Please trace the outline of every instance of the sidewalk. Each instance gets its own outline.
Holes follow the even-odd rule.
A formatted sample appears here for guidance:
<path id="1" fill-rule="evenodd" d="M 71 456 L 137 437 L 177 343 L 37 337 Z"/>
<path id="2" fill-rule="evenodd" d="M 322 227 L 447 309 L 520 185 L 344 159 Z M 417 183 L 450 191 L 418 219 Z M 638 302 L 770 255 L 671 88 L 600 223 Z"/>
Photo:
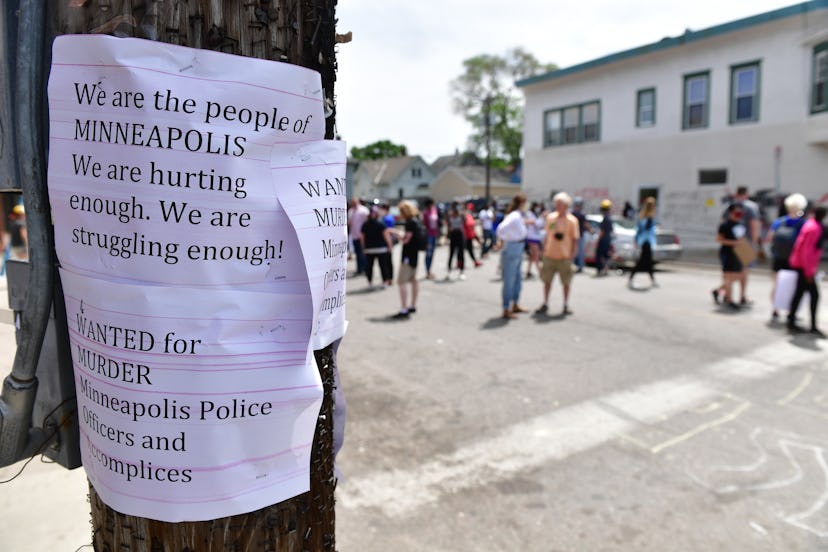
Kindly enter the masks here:
<path id="1" fill-rule="evenodd" d="M 36 456 L 25 468 L 19 477 L 0 486 L 0 550 L 11 552 L 45 551 L 72 552 L 82 545 L 91 543 L 90 507 L 87 501 L 88 488 L 84 471 L 80 468 L 70 471 L 56 464 L 43 462 Z M 7 280 L 4 275 L 0 279 L 0 379 L 4 379 L 11 370 L 16 350 L 12 312 L 8 308 Z M 6 481 L 19 472 L 26 461 L 22 461 L 10 466 L 0 469 L 0 481 Z"/>

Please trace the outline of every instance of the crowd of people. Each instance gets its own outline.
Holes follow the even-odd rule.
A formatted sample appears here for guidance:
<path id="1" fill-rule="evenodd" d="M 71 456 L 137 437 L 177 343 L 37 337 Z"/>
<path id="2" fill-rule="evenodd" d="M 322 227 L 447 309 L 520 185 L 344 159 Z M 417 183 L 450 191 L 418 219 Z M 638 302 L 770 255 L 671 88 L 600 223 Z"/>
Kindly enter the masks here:
<path id="1" fill-rule="evenodd" d="M 773 277 L 771 322 L 779 321 L 780 311 L 786 311 L 786 328 L 793 333 L 807 332 L 824 339 L 825 335 L 817 325 L 819 290 L 817 285 L 819 264 L 825 246 L 826 232 L 823 223 L 826 211 L 824 206 L 809 206 L 806 198 L 798 192 L 785 197 L 782 214 L 772 223 L 767 233 L 762 234 L 758 205 L 749 199 L 747 187 L 739 187 L 733 199 L 723 214 L 716 238 L 721 247 L 719 253 L 722 270 L 722 283 L 712 291 L 713 301 L 735 311 L 754 302 L 747 295 L 749 273 L 759 252 L 765 244 L 771 247 Z M 806 330 L 797 323 L 797 312 L 806 292 L 810 297 L 810 328 Z M 739 293 L 738 302 L 735 293 L 737 288 Z"/>
<path id="2" fill-rule="evenodd" d="M 417 271 L 419 253 L 424 251 L 425 279 L 435 280 L 434 252 L 444 235 L 449 250 L 444 280 L 465 280 L 467 266 L 479 267 L 493 250 L 500 252 L 498 270 L 501 276 L 502 319 L 511 320 L 528 311 L 520 301 L 523 279 L 539 277 L 543 285 L 541 305 L 533 311 L 541 316 L 549 313 L 553 283 L 557 276 L 561 290 L 561 316 L 571 316 L 570 296 L 574 275 L 584 271 L 587 235 L 594 232 L 596 244 L 594 259 L 597 277 L 607 275 L 611 263 L 614 232 L 611 201 L 607 199 L 600 203 L 601 221 L 590 223 L 583 211 L 583 201 L 562 191 L 552 198 L 552 209 L 546 210 L 540 202 L 529 203 L 523 193 L 516 194 L 502 212 L 493 202 L 476 212 L 472 203 L 453 202 L 441 210 L 432 200 L 426 200 L 421 214 L 412 202 L 404 201 L 398 205 L 401 229 L 386 203 L 367 205 L 352 199 L 348 213 L 349 235 L 356 260 L 356 274 L 366 276 L 369 287 L 374 288 L 374 264 L 379 264 L 381 280 L 377 287 L 388 287 L 394 284 L 393 251 L 396 244 L 401 243 L 396 283 L 399 287 L 400 308 L 393 318 L 405 319 L 417 311 L 418 288 Z M 823 227 L 825 207 L 810 207 L 802 194 L 792 194 L 784 200 L 784 212 L 763 234 L 757 205 L 749 199 L 746 187 L 740 187 L 725 210 L 716 236 L 722 270 L 722 281 L 712 292 L 713 300 L 723 308 L 735 311 L 753 304 L 747 294 L 748 276 L 758 251 L 769 245 L 775 279 L 772 294 L 772 321 L 779 321 L 781 312 L 786 313 L 786 326 L 792 332 L 809 332 L 818 337 L 825 337 L 817 325 L 819 264 L 826 236 Z M 628 202 L 624 207 L 624 217 L 634 219 L 636 260 L 628 273 L 628 287 L 633 288 L 636 274 L 647 273 L 651 287 L 658 287 L 654 269 L 654 253 L 657 242 L 656 198 L 645 198 L 637 214 Z M 810 306 L 810 329 L 800 328 L 796 314 L 798 307 L 807 295 Z"/>

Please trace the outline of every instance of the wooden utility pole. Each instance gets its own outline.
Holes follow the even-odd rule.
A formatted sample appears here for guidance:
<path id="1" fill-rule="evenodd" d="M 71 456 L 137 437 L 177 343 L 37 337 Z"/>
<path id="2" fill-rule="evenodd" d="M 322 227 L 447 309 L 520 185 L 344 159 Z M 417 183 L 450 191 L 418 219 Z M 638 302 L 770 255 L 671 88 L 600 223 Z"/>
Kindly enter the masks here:
<path id="1" fill-rule="evenodd" d="M 333 94 L 336 67 L 335 52 L 335 0 L 59 0 L 47 3 L 47 35 L 96 33 L 144 38 L 162 42 L 302 65 L 320 72 L 326 100 L 326 138 L 333 138 L 334 113 Z M 310 491 L 293 499 L 246 514 L 202 522 L 165 523 L 119 513 L 105 505 L 90 484 L 94 549 L 99 552 L 265 552 L 334 550 L 334 496 L 335 480 L 333 468 L 333 349 L 328 347 L 315 353 L 324 387 L 324 399 L 317 423 L 311 456 Z"/>

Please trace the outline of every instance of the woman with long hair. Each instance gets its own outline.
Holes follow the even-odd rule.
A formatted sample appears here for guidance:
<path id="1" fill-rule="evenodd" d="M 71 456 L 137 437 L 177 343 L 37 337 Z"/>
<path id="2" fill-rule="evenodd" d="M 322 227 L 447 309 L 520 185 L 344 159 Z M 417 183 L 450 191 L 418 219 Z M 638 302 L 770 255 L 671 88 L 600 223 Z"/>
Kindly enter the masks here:
<path id="1" fill-rule="evenodd" d="M 421 230 L 418 220 L 419 212 L 412 202 L 401 201 L 399 205 L 400 216 L 404 221 L 404 231 L 400 237 L 402 245 L 400 262 L 397 280 L 401 305 L 400 311 L 393 318 L 404 319 L 416 311 L 416 306 L 418 295 L 418 282 L 416 276 L 419 252 L 418 234 Z M 410 296 L 408 292 L 410 288 Z"/>
<path id="2" fill-rule="evenodd" d="M 526 245 L 528 253 L 528 264 L 525 278 L 529 279 L 533 277 L 535 273 L 540 275 L 540 261 L 541 231 L 545 217 L 542 216 L 542 206 L 537 202 L 532 202 L 530 209 L 525 212 L 527 232 Z M 531 271 L 533 266 L 535 267 L 535 272 Z"/>
<path id="3" fill-rule="evenodd" d="M 464 223 L 465 219 L 457 202 L 453 202 L 449 210 L 447 218 L 447 223 L 449 243 L 450 248 L 449 253 L 446 280 L 451 280 L 452 264 L 455 254 L 457 255 L 457 267 L 459 270 L 459 280 L 465 280 L 464 269 L 464 250 L 465 244 Z"/>
<path id="4" fill-rule="evenodd" d="M 518 193 L 512 200 L 502 221 L 496 228 L 497 242 L 496 249 L 502 250 L 501 257 L 503 319 L 515 319 L 517 313 L 528 312 L 519 306 L 519 299 L 522 283 L 521 278 L 522 274 L 521 267 L 527 230 L 523 212 L 527 200 L 524 194 Z"/>
<path id="5" fill-rule="evenodd" d="M 657 286 L 654 276 L 654 267 L 653 250 L 656 244 L 656 224 L 655 220 L 656 208 L 656 201 L 654 197 L 647 197 L 644 202 L 639 212 L 636 228 L 635 240 L 639 251 L 638 259 L 629 276 L 628 287 L 633 288 L 633 278 L 637 272 L 647 272 L 650 276 L 652 287 Z"/>

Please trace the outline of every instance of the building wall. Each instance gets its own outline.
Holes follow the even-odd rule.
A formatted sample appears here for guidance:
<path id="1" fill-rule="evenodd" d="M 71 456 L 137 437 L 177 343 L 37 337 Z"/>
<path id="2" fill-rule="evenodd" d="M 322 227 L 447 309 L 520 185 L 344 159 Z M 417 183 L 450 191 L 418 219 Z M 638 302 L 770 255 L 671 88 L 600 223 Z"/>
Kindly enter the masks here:
<path id="1" fill-rule="evenodd" d="M 430 186 L 435 176 L 429 165 L 425 161 L 416 156 L 411 162 L 406 169 L 402 171 L 395 181 L 388 188 L 389 197 L 395 200 L 407 198 L 414 198 L 420 196 L 427 196 L 429 193 Z M 411 170 L 419 170 L 419 176 L 415 176 Z M 420 188 L 421 183 L 429 185 L 424 188 Z"/>
<path id="2" fill-rule="evenodd" d="M 467 181 L 450 168 L 442 172 L 432 183 L 431 188 L 431 192 L 433 199 L 437 202 L 443 202 L 452 201 L 458 197 L 466 197 L 472 194 L 472 187 Z"/>
<path id="3" fill-rule="evenodd" d="M 612 198 L 618 207 L 628 200 L 637 206 L 640 187 L 658 187 L 661 222 L 676 229 L 687 246 L 711 245 L 724 198 L 738 185 L 747 185 L 752 191 L 775 187 L 777 170 L 782 192 L 800 191 L 816 199 L 827 191 L 824 182 L 828 164 L 828 112 L 811 116 L 809 107 L 813 45 L 828 40 L 828 9 L 801 16 L 795 16 L 613 63 L 526 86 L 524 190 L 529 196 L 546 196 L 550 190 L 563 189 L 585 197 L 588 209 L 604 197 Z M 543 111 L 598 99 L 601 103 L 600 142 L 543 148 Z M 729 125 L 731 65 L 760 61 L 759 121 Z M 703 129 L 682 130 L 684 75 L 710 70 L 710 99 L 709 126 Z M 656 125 L 645 129 L 635 127 L 637 90 L 656 87 Z M 699 185 L 699 169 L 728 169 L 726 185 Z"/>

